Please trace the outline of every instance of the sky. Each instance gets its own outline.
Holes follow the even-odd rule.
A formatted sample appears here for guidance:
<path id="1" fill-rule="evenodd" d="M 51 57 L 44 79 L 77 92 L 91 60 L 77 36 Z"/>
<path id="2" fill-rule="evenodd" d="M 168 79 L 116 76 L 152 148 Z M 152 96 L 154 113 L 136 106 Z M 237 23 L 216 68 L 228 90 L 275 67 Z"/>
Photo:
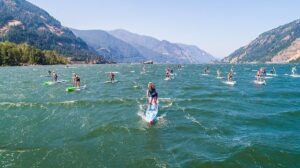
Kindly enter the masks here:
<path id="1" fill-rule="evenodd" d="M 48 12 L 65 26 L 83 30 L 96 29 L 106 30 L 123 29 L 139 34 L 152 36 L 158 39 L 195 45 L 218 58 L 222 58 L 227 56 L 235 50 L 247 44 L 256 38 L 259 34 L 300 18 L 300 0 L 250 0 L 246 1 L 240 0 L 27 0 L 30 2 L 44 9 Z"/>

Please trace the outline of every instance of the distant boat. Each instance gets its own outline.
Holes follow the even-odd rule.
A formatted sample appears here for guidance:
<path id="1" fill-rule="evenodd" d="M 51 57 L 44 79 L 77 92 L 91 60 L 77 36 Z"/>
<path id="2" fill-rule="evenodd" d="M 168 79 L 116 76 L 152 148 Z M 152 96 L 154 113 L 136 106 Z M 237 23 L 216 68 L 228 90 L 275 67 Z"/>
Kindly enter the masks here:
<path id="1" fill-rule="evenodd" d="M 146 61 L 142 63 L 144 64 L 153 64 L 153 61 L 151 60 L 150 61 Z"/>

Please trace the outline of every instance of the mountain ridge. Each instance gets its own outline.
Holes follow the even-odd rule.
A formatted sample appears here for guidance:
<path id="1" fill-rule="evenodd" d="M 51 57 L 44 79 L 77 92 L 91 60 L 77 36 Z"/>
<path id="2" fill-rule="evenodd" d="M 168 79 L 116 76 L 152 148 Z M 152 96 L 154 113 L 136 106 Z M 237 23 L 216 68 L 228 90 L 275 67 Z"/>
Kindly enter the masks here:
<path id="1" fill-rule="evenodd" d="M 265 32 L 261 34 L 247 45 L 240 48 L 235 51 L 227 57 L 225 57 L 222 61 L 226 63 L 287 63 L 300 60 L 300 19 L 294 21 L 284 25 L 278 26 L 278 27 Z"/>
<path id="2" fill-rule="evenodd" d="M 208 63 L 208 62 L 216 60 L 213 56 L 195 46 L 194 47 L 198 49 L 198 53 L 202 53 L 201 55 L 197 55 L 191 56 L 192 55 L 187 55 L 188 51 L 187 53 L 188 48 L 186 46 L 190 46 L 191 45 L 179 46 L 178 43 L 173 43 L 166 40 L 159 40 L 153 37 L 145 35 L 141 35 L 134 33 L 132 33 L 126 30 L 122 29 L 118 29 L 116 30 L 109 31 L 109 33 L 118 38 L 126 42 L 127 42 L 137 48 L 143 55 L 147 55 L 146 57 L 153 60 L 157 62 L 170 63 Z M 189 57 L 193 57 L 193 59 L 188 59 Z"/>

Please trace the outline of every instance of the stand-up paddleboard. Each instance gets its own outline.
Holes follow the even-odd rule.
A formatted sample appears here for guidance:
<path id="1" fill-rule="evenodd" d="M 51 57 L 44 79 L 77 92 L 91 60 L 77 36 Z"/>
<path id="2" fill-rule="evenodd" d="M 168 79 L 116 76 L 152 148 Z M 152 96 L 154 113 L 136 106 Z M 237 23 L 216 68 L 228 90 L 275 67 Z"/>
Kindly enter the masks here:
<path id="1" fill-rule="evenodd" d="M 72 92 L 79 91 L 86 88 L 86 85 L 79 87 L 68 87 L 66 88 L 66 92 Z"/>
<path id="2" fill-rule="evenodd" d="M 223 79 L 225 77 L 215 77 L 218 79 Z"/>
<path id="3" fill-rule="evenodd" d="M 47 81 L 43 83 L 43 85 L 48 86 L 56 84 L 56 82 L 52 81 Z"/>
<path id="4" fill-rule="evenodd" d="M 236 84 L 236 81 L 225 81 L 222 83 L 229 85 L 231 85 L 232 86 Z"/>
<path id="5" fill-rule="evenodd" d="M 279 76 L 276 74 L 268 73 L 265 75 L 270 76 Z"/>
<path id="6" fill-rule="evenodd" d="M 120 72 L 104 72 L 107 74 L 111 73 L 118 74 Z"/>
<path id="7" fill-rule="evenodd" d="M 167 78 L 163 79 L 167 81 L 171 80 L 173 79 L 169 77 L 165 77 Z"/>
<path id="8" fill-rule="evenodd" d="M 210 74 L 200 74 L 203 76 L 208 76 Z"/>
<path id="9" fill-rule="evenodd" d="M 272 79 L 274 77 L 272 76 L 265 76 L 264 79 Z"/>
<path id="10" fill-rule="evenodd" d="M 47 81 L 43 83 L 43 85 L 48 86 L 50 86 L 56 84 L 65 83 L 68 81 L 64 80 L 57 80 L 59 81 L 54 82 L 56 81 Z"/>
<path id="11" fill-rule="evenodd" d="M 53 77 L 50 75 L 40 75 L 40 77 Z"/>
<path id="12" fill-rule="evenodd" d="M 258 80 L 254 80 L 254 83 L 260 85 L 266 85 L 266 81 L 264 80 L 260 81 Z"/>
<path id="13" fill-rule="evenodd" d="M 155 120 L 157 119 L 158 113 L 158 104 L 156 105 L 148 105 L 148 106 L 145 112 L 144 120 L 150 124 L 154 124 Z"/>
<path id="14" fill-rule="evenodd" d="M 292 74 L 289 76 L 296 78 L 300 78 L 300 74 Z"/>
<path id="15" fill-rule="evenodd" d="M 108 84 L 112 84 L 120 82 L 117 80 L 113 80 L 115 81 L 105 81 L 104 83 Z"/>

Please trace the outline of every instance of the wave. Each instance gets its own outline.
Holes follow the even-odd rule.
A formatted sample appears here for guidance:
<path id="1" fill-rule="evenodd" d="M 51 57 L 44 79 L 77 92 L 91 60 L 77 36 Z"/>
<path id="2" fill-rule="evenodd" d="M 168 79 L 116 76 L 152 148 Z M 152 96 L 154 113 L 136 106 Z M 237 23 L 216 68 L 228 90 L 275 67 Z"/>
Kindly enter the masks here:
<path id="1" fill-rule="evenodd" d="M 300 167 L 300 161 L 299 163 L 300 153 L 292 152 L 288 150 L 269 146 L 255 145 L 254 145 L 241 149 L 234 153 L 230 155 L 225 159 L 221 161 L 208 161 L 204 163 L 201 163 L 201 167 L 252 167 L 283 167 L 296 168 Z"/>
<path id="2" fill-rule="evenodd" d="M 101 104 L 110 105 L 128 103 L 132 103 L 136 102 L 136 99 L 130 99 L 119 98 L 115 99 L 108 99 L 90 100 L 74 100 L 58 102 L 51 102 L 41 103 L 23 102 L 1 102 L 0 104 L 0 108 L 42 108 L 49 106 L 74 106 L 72 105 L 80 106 L 96 104 Z"/>

